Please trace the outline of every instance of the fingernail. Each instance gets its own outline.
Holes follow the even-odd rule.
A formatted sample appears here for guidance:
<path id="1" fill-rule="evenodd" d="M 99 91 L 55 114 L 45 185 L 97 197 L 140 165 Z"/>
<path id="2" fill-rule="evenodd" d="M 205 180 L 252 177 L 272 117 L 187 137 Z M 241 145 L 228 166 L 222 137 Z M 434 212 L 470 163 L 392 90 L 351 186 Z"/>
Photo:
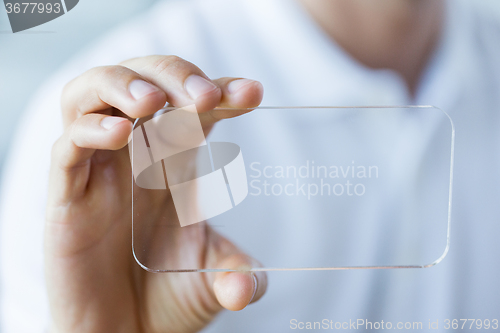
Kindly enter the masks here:
<path id="1" fill-rule="evenodd" d="M 252 275 L 254 282 L 254 289 L 252 297 L 248 305 L 247 306 L 250 304 L 251 304 L 255 297 L 257 291 L 258 285 L 258 281 L 255 274 L 253 273 L 250 274 Z"/>
<path id="2" fill-rule="evenodd" d="M 192 74 L 185 81 L 184 86 L 185 84 L 185 89 L 191 98 L 194 100 L 198 99 L 201 96 L 213 90 L 217 89 L 217 86 L 205 79 L 197 75 Z"/>
<path id="3" fill-rule="evenodd" d="M 139 100 L 144 97 L 150 94 L 159 90 L 158 88 L 142 80 L 133 80 L 129 85 L 129 90 L 131 94 L 134 98 L 135 100 Z"/>
<path id="4" fill-rule="evenodd" d="M 229 93 L 231 94 L 235 93 L 243 87 L 249 84 L 254 83 L 259 83 L 260 85 L 260 82 L 248 79 L 239 79 L 232 81 L 228 84 L 227 88 Z"/>
<path id="5" fill-rule="evenodd" d="M 125 120 L 127 120 L 126 119 L 119 117 L 114 117 L 108 116 L 103 119 L 100 124 L 104 129 L 109 130 L 114 126 L 119 123 Z"/>

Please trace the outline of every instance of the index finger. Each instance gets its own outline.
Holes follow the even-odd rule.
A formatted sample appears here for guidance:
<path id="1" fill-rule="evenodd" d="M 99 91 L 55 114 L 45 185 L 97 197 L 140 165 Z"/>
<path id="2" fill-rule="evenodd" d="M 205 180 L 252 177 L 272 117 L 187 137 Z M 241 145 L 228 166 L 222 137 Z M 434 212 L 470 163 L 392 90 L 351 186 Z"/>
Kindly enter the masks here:
<path id="1" fill-rule="evenodd" d="M 62 107 L 64 123 L 66 127 L 76 119 L 86 114 L 96 112 L 102 112 L 114 108 L 119 109 L 128 116 L 132 118 L 137 118 L 146 116 L 152 114 L 165 105 L 166 101 L 166 94 L 158 87 L 137 73 L 130 69 L 122 66 L 107 66 L 93 68 L 70 82 L 66 85 L 63 91 L 61 103 Z"/>

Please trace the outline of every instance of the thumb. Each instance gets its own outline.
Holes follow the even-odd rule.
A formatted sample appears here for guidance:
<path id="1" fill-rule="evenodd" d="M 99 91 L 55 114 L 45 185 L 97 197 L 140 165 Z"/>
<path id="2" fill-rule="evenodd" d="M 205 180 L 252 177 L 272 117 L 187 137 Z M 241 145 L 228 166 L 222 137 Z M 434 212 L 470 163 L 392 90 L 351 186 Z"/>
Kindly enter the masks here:
<path id="1" fill-rule="evenodd" d="M 262 271 L 253 272 L 252 268 L 263 267 L 258 261 L 245 254 L 231 242 L 224 237 L 218 234 L 210 228 L 211 238 L 211 245 L 207 254 L 207 263 L 210 268 L 229 270 L 226 272 L 220 272 L 209 274 L 208 281 L 213 288 L 213 292 L 217 300 L 222 307 L 232 311 L 238 311 L 243 309 L 248 305 L 259 300 L 266 293 L 268 282 L 266 273 Z"/>

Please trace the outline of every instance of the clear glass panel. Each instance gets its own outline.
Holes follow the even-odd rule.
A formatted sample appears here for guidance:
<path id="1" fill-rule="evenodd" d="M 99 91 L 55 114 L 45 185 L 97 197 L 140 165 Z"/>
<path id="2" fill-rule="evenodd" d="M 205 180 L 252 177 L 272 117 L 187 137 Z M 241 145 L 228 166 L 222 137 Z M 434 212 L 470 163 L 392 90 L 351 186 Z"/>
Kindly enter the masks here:
<path id="1" fill-rule="evenodd" d="M 454 132 L 451 120 L 445 112 L 430 106 L 388 107 L 260 107 L 241 116 L 221 121 L 215 125 L 207 139 L 195 109 L 193 105 L 182 109 L 162 109 L 152 117 L 136 121 L 130 147 L 133 170 L 133 251 L 138 263 L 147 270 L 158 272 L 179 271 L 213 271 L 214 267 L 205 267 L 206 245 L 213 230 L 234 242 L 244 251 L 262 262 L 263 266 L 253 270 L 337 269 L 429 267 L 441 261 L 448 251 L 453 157 Z"/>

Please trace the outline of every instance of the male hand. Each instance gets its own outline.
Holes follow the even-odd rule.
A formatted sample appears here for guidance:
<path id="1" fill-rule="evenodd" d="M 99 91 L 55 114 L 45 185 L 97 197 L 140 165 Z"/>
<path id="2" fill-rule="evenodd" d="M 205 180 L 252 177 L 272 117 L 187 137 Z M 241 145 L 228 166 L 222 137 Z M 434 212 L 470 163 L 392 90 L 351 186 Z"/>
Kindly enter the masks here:
<path id="1" fill-rule="evenodd" d="M 267 287 L 266 273 L 248 273 L 243 270 L 260 265 L 256 261 L 244 254 L 230 241 L 218 234 L 206 223 L 200 224 L 199 232 L 176 232 L 173 237 L 182 237 L 182 241 L 173 244 L 183 249 L 173 249 L 172 253 L 179 253 L 178 261 L 200 259 L 204 268 L 211 269 L 231 267 L 242 271 L 227 273 L 179 273 L 155 274 L 144 271 L 133 259 L 131 248 L 131 170 L 129 154 L 126 145 L 132 129 L 132 119 L 151 115 L 167 103 L 178 107 L 196 104 L 204 130 L 208 132 L 216 121 L 240 115 L 243 111 L 213 109 L 219 106 L 227 108 L 250 108 L 258 106 L 262 100 L 263 88 L 259 82 L 245 79 L 223 78 L 212 81 L 196 66 L 175 56 L 151 56 L 128 60 L 117 66 L 94 68 L 69 83 L 63 91 L 62 108 L 65 132 L 53 146 L 45 234 L 45 255 L 46 275 L 54 332 L 196 332 L 210 322 L 221 309 L 240 310 L 262 297 Z M 164 207 L 173 222 L 177 219 L 171 199 Z M 189 259 L 181 256 L 189 250 Z"/>

